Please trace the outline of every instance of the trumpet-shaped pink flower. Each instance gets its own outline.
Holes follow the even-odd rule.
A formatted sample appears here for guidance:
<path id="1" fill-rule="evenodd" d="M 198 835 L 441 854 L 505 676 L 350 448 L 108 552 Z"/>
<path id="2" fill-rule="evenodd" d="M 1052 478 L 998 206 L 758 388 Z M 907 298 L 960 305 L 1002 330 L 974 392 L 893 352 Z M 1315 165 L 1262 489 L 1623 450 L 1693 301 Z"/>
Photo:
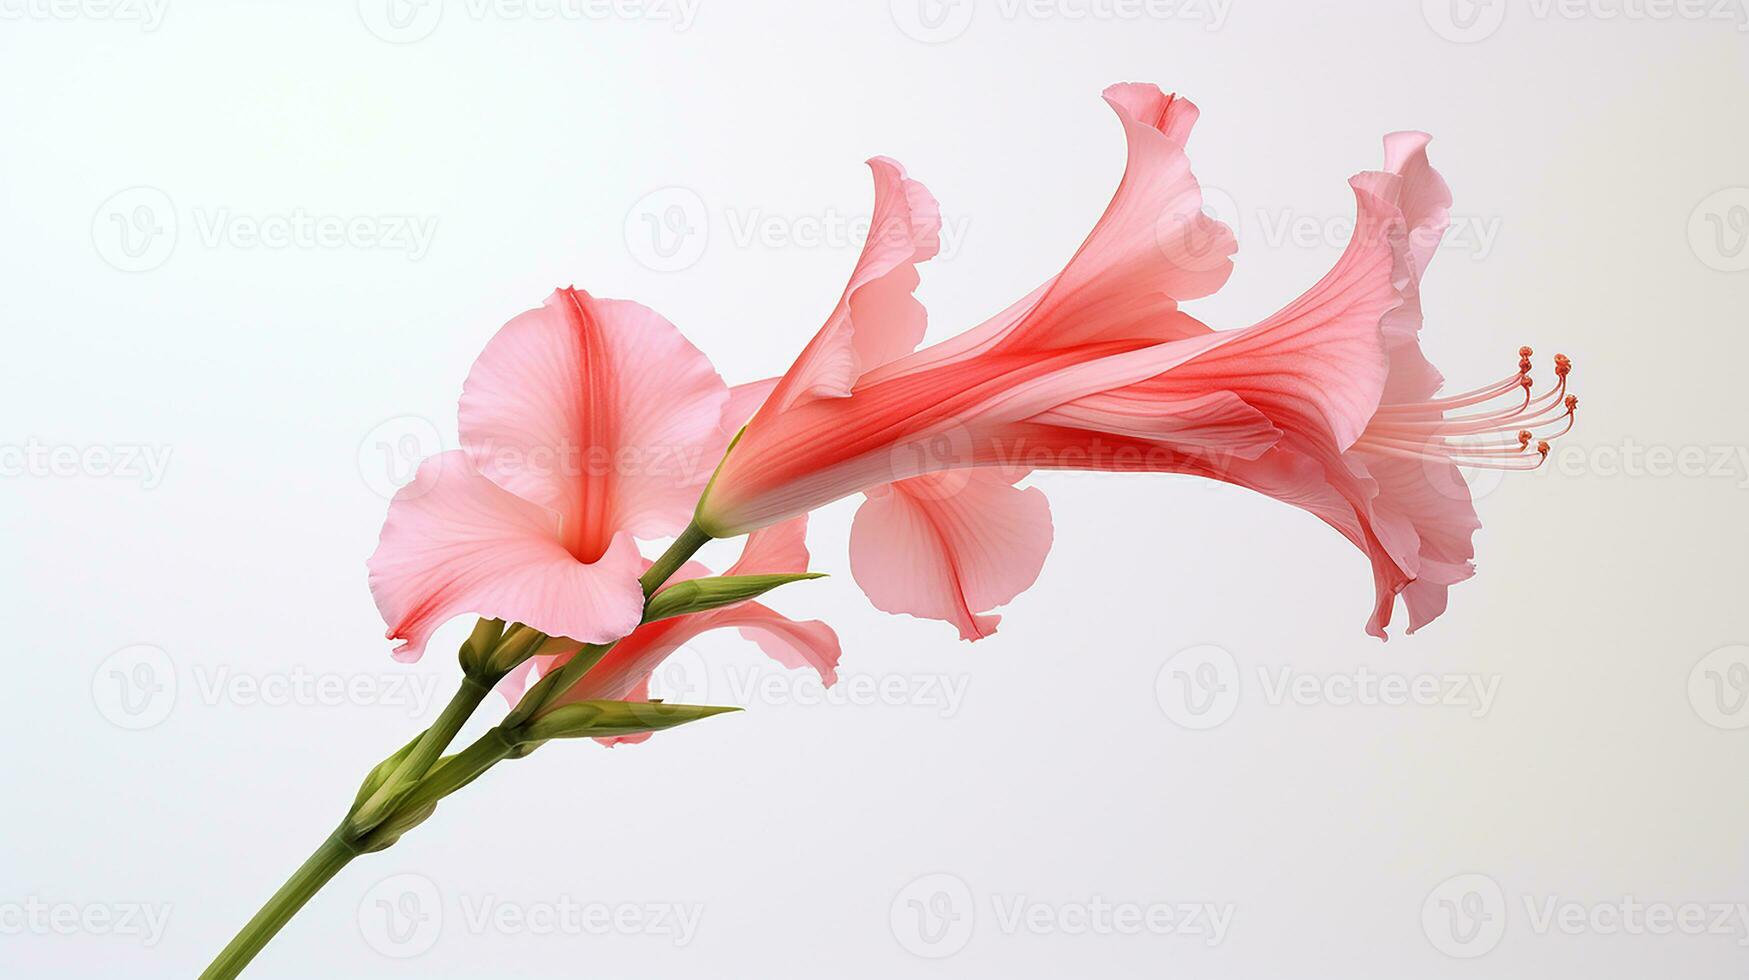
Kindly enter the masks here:
<path id="1" fill-rule="evenodd" d="M 1425 136 L 1401 133 L 1387 139 L 1387 169 L 1354 178 L 1358 212 L 1354 238 L 1331 272 L 1303 296 L 1253 328 L 1215 332 L 1179 307 L 1220 287 L 1230 273 L 1234 241 L 1229 229 L 1205 215 L 1184 149 L 1197 109 L 1151 86 L 1129 84 L 1105 92 L 1124 127 L 1129 156 L 1123 180 L 1104 215 L 1061 273 L 988 322 L 948 341 L 908 354 L 921 332 L 910 296 L 915 264 L 933 256 L 939 219 L 933 199 L 893 163 L 875 160 L 877 221 L 838 309 L 781 380 L 736 391 L 738 402 L 765 398 L 711 482 L 695 518 L 708 534 L 725 536 L 768 525 L 856 491 L 870 492 L 852 534 L 852 570 L 878 607 L 952 621 L 969 640 L 989 634 L 996 620 L 983 612 L 1011 598 L 1035 579 L 1051 540 L 1048 510 L 1038 492 L 1013 489 L 1015 475 L 1040 468 L 1187 472 L 1245 485 L 1306 508 L 1338 528 L 1370 556 L 1380 596 L 1369 629 L 1381 636 L 1396 594 L 1407 594 L 1414 628 L 1442 610 L 1446 586 L 1468 575 L 1474 512 L 1454 475 L 1459 464 L 1529 466 L 1525 439 L 1470 451 L 1451 440 L 1519 424 L 1546 400 L 1455 418 L 1448 411 L 1517 389 L 1526 375 L 1445 400 L 1432 397 L 1441 380 L 1418 350 L 1419 280 L 1446 225 L 1450 195 L 1424 156 Z"/>
<path id="2" fill-rule="evenodd" d="M 512 319 L 489 342 L 466 379 L 458 413 L 462 449 L 431 457 L 391 502 L 378 547 L 369 562 L 371 588 L 401 660 L 417 660 L 431 634 L 448 619 L 468 613 L 522 623 L 546 633 L 588 643 L 607 643 L 631 632 L 641 620 L 644 596 L 637 580 L 645 566 L 634 539 L 671 535 L 683 527 L 723 443 L 728 391 L 705 357 L 657 314 L 632 302 L 598 299 L 576 289 L 560 289 L 543 306 Z"/>

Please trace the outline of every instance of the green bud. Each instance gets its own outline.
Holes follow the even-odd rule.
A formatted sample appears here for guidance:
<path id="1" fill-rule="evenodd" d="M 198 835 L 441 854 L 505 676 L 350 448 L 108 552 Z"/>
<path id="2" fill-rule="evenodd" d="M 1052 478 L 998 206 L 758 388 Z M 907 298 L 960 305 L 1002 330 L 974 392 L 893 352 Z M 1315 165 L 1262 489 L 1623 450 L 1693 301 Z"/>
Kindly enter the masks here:
<path id="1" fill-rule="evenodd" d="M 787 583 L 824 577 L 823 573 L 799 573 L 709 577 L 685 580 L 658 592 L 647 603 L 644 621 L 649 622 L 705 611 L 746 601 Z"/>
<path id="2" fill-rule="evenodd" d="M 558 738 L 609 737 L 664 730 L 722 713 L 741 710 L 737 707 L 684 705 L 654 702 L 604 701 L 580 701 L 559 706 L 529 722 L 520 733 L 519 741 L 532 742 Z"/>
<path id="3" fill-rule="evenodd" d="M 488 659 L 502 637 L 504 626 L 503 620 L 480 618 L 468 639 L 459 650 L 459 659 L 464 672 L 471 676 L 479 676 L 488 663 Z"/>

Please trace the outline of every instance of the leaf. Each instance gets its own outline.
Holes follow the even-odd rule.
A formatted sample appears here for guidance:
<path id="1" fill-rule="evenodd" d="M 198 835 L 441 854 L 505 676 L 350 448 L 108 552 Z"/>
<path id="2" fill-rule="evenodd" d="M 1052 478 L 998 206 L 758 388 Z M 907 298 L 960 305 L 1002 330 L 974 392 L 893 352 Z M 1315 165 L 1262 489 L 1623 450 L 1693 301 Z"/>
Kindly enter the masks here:
<path id="1" fill-rule="evenodd" d="M 633 701 L 581 701 L 560 706 L 533 720 L 523 730 L 523 741 L 535 741 L 558 738 L 610 737 L 663 730 L 719 714 L 742 709 L 729 706 L 705 706 Z"/>
<path id="2" fill-rule="evenodd" d="M 792 574 L 778 574 L 706 577 L 682 581 L 656 593 L 647 604 L 644 622 L 649 622 L 706 611 L 749 600 L 786 583 L 825 577 L 822 573 L 796 573 Z"/>

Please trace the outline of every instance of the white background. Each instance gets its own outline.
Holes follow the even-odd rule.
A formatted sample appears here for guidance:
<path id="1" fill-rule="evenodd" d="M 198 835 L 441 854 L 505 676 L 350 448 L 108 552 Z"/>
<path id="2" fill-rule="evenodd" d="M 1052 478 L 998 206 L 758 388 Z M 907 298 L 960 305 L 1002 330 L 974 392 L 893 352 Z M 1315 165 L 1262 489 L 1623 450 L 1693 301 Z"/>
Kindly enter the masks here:
<path id="1" fill-rule="evenodd" d="M 454 399 L 471 358 L 500 323 L 564 283 L 648 303 L 679 324 L 733 383 L 779 372 L 838 297 L 869 202 L 864 157 L 893 154 L 938 195 L 954 240 L 923 276 L 935 339 L 974 323 L 1055 272 L 1103 208 L 1124 161 L 1120 130 L 1097 96 L 1113 80 L 1154 80 L 1202 105 L 1191 158 L 1242 249 L 1229 287 L 1193 310 L 1220 328 L 1252 323 L 1315 281 L 1341 250 L 1352 172 L 1377 165 L 1383 132 L 1423 127 L 1457 195 L 1457 228 L 1426 283 L 1429 352 L 1462 388 L 1505 375 L 1523 343 L 1574 356 L 1581 427 L 1546 469 L 1481 487 L 1480 571 L 1431 629 L 1381 645 L 1362 633 L 1372 588 L 1363 558 L 1313 518 L 1273 501 L 1186 479 L 1045 474 L 1058 540 L 1042 576 L 985 643 L 962 645 L 948 626 L 874 612 L 847 574 L 848 501 L 816 515 L 816 565 L 835 577 L 775 597 L 787 613 L 828 618 L 845 639 L 844 691 L 833 705 L 729 635 L 698 642 L 662 683 L 752 710 L 624 748 L 556 744 L 471 786 L 395 848 L 347 868 L 260 957 L 253 977 L 1741 977 L 1749 960 L 1744 912 L 1698 935 L 1649 935 L 1608 908 L 1749 902 L 1749 723 L 1743 305 L 1749 294 L 1749 43 L 1739 5 L 1250 3 L 1223 5 L 747 2 L 595 7 L 413 6 L 335 2 L 0 0 L 0 463 L 0 586 L 6 680 L 0 686 L 0 973 L 11 976 L 191 977 L 338 819 L 365 769 L 427 722 L 454 687 L 458 620 L 413 668 L 393 664 L 362 574 L 390 491 L 420 454 L 454 442 Z M 1270 694 L 1285 668 L 1329 690 L 1370 673 L 1491 687 L 1491 703 L 1349 704 Z M 423 251 L 371 239 L 264 246 L 248 233 L 301 215 L 436 229 Z M 1207 904 L 1231 919 L 1221 936 L 1074 928 L 1101 903 L 1139 910 Z M 567 899 L 621 916 L 606 933 L 528 925 Z M 1225 686 L 1212 715 L 1187 715 L 1177 671 L 1203 662 Z M 92 449 L 170 454 L 161 473 L 130 472 Z M 71 470 L 28 463 L 30 447 L 79 449 Z"/>

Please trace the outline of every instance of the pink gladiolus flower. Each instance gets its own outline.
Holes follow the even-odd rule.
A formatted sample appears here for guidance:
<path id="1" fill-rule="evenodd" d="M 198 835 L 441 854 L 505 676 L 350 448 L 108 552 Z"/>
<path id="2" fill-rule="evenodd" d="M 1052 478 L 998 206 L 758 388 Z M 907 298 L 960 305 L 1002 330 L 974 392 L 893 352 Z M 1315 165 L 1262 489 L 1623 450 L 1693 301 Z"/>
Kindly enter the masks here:
<path id="1" fill-rule="evenodd" d="M 547 634 L 589 643 L 608 643 L 630 633 L 641 621 L 644 598 L 638 580 L 645 566 L 634 539 L 672 535 L 683 527 L 726 437 L 723 425 L 729 392 L 706 358 L 667 321 L 636 303 L 598 299 L 576 289 L 560 289 L 543 306 L 512 319 L 495 335 L 472 367 L 459 402 L 460 449 L 430 458 L 391 502 L 378 548 L 369 561 L 371 590 L 402 660 L 417 660 L 431 634 L 448 619 L 467 613 L 525 624 Z"/>
<path id="2" fill-rule="evenodd" d="M 1412 631 L 1444 610 L 1446 587 L 1471 575 L 1471 537 L 1478 524 L 1458 467 L 1528 468 L 1544 456 L 1528 454 L 1538 426 L 1573 422 L 1563 357 L 1552 392 L 1532 398 L 1526 361 L 1511 378 L 1460 395 L 1434 398 L 1442 380 L 1419 351 L 1419 281 L 1448 222 L 1449 192 L 1426 159 L 1423 133 L 1388 136 L 1386 169 L 1353 178 L 1358 214 L 1353 239 L 1331 272 L 1299 299 L 1250 329 L 1213 331 L 1178 305 L 1218 290 L 1231 272 L 1232 233 L 1205 214 L 1184 147 L 1198 110 L 1150 85 L 1126 84 L 1104 93 L 1125 128 L 1127 168 L 1111 205 L 1061 273 L 981 327 L 913 353 L 923 331 L 923 311 L 911 298 L 916 266 L 935 253 L 940 216 L 931 196 L 890 161 L 875 159 L 876 202 L 870 237 L 836 311 L 782 378 L 735 390 L 737 404 L 763 401 L 710 483 L 695 519 L 713 537 L 745 533 L 859 491 L 870 493 L 852 529 L 852 569 L 879 608 L 952 621 L 969 640 L 990 634 L 998 617 L 983 614 L 1031 585 L 1050 546 L 1050 518 L 1041 493 L 1012 486 L 1027 469 L 1054 468 L 1195 473 L 1247 486 L 1309 510 L 1349 537 L 1372 560 L 1378 596 L 1368 630 L 1382 637 L 1398 593 L 1409 604 Z M 1466 414 L 1453 412 L 1496 399 L 1499 407 Z"/>
<path id="3" fill-rule="evenodd" d="M 781 665 L 792 669 L 813 668 L 827 687 L 835 683 L 841 648 L 835 632 L 822 621 L 794 621 L 756 601 L 747 602 L 644 624 L 620 641 L 577 683 L 544 710 L 581 700 L 648 700 L 651 675 L 669 656 L 700 635 L 714 630 L 734 628 Z M 762 575 L 806 572 L 810 558 L 805 544 L 806 516 L 751 533 L 740 557 L 726 575 Z M 556 640 L 545 649 L 561 652 L 540 652 L 505 678 L 498 689 L 513 706 L 520 699 L 532 669 L 544 675 L 562 666 L 576 654 L 575 644 Z M 669 579 L 670 584 L 713 574 L 699 562 L 689 562 Z M 650 736 L 646 733 L 601 740 L 607 744 L 642 742 Z"/>

